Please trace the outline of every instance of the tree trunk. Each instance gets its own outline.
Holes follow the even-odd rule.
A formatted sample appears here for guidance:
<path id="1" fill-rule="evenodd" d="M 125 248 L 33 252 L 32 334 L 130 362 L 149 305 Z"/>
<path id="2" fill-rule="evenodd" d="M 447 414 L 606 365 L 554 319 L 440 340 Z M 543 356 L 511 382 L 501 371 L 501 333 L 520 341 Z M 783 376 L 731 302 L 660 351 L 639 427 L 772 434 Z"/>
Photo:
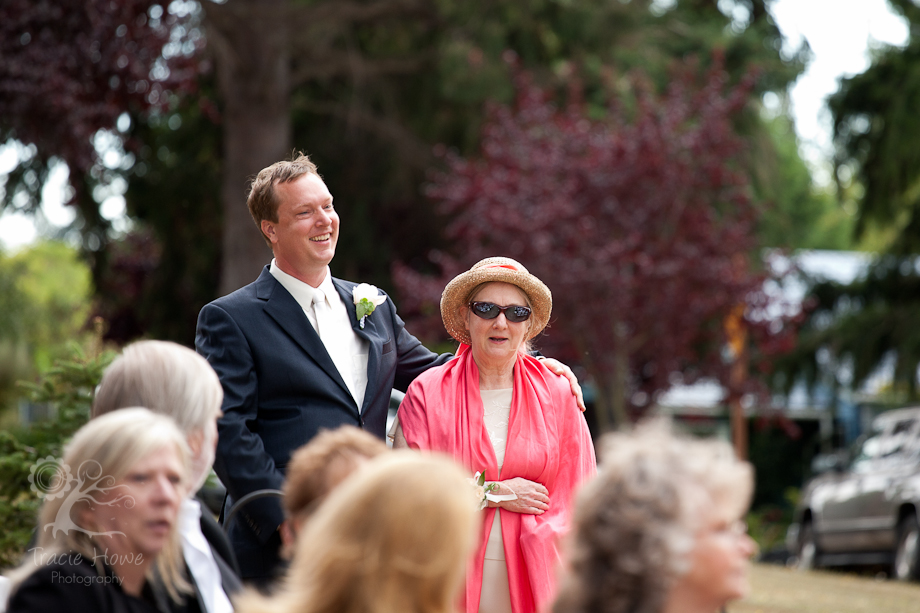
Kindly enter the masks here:
<path id="1" fill-rule="evenodd" d="M 253 281 L 272 256 L 245 205 L 248 188 L 247 180 L 264 167 L 290 156 L 292 149 L 292 133 L 290 103 L 290 62 L 287 25 L 284 18 L 288 0 L 234 0 L 224 4 L 204 3 L 209 43 L 216 59 L 218 84 L 223 102 L 224 161 L 221 192 L 223 215 L 222 260 L 219 293 L 223 295 Z"/>
<path id="2" fill-rule="evenodd" d="M 595 393 L 594 405 L 599 431 L 602 433 L 608 432 L 614 428 L 614 424 L 612 418 L 612 410 L 610 404 L 610 397 L 607 386 L 604 383 L 603 379 L 595 375 L 593 378 L 596 386 Z"/>
<path id="3" fill-rule="evenodd" d="M 629 420 L 626 408 L 626 395 L 628 390 L 629 360 L 629 338 L 627 324 L 620 322 L 613 322 L 615 343 L 613 348 L 614 356 L 614 371 L 610 394 L 611 398 L 611 411 L 613 420 L 616 427 L 624 426 Z"/>

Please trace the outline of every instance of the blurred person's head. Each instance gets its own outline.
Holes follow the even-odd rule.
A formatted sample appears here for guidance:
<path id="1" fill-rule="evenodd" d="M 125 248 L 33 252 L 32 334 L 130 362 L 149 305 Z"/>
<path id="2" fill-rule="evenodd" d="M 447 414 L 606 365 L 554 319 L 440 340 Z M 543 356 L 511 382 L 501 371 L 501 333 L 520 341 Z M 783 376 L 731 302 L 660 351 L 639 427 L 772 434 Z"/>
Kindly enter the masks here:
<path id="1" fill-rule="evenodd" d="M 214 460 L 217 441 L 217 422 L 223 397 L 222 387 L 216 373 L 204 358 L 192 350 L 172 342 L 148 340 L 129 344 L 106 370 L 96 391 L 93 406 L 94 417 L 131 406 L 144 406 L 155 412 L 171 417 L 186 437 L 192 456 L 191 495 L 200 489 L 206 479 Z"/>
<path id="2" fill-rule="evenodd" d="M 302 525 L 332 490 L 367 461 L 388 451 L 386 444 L 376 437 L 354 426 L 343 426 L 334 430 L 324 430 L 293 454 L 287 468 L 283 491 L 283 503 L 286 519 L 281 532 L 284 546 L 289 558 L 293 553 L 293 546 Z"/>
<path id="3" fill-rule="evenodd" d="M 143 408 L 133 407 L 94 419 L 79 429 L 66 447 L 60 464 L 44 467 L 40 485 L 45 499 L 39 514 L 37 548 L 15 575 L 14 583 L 18 583 L 53 555 L 74 551 L 90 561 L 98 559 L 110 565 L 112 560 L 130 560 L 130 564 L 142 565 L 156 560 L 165 585 L 172 596 L 178 597 L 177 590 L 187 589 L 180 564 L 177 528 L 179 508 L 189 486 L 190 459 L 186 442 L 173 420 Z"/>
<path id="4" fill-rule="evenodd" d="M 476 498 L 464 472 L 450 460 L 403 451 L 396 451 L 373 459 L 333 491 L 304 526 L 293 562 L 276 595 L 270 599 L 250 593 L 238 601 L 237 611 L 241 613 L 271 612 L 276 613 L 308 612 L 349 613 L 449 613 L 453 607 L 478 527 L 479 516 Z"/>
<path id="5" fill-rule="evenodd" d="M 600 441 L 601 461 L 597 477 L 584 486 L 577 499 L 569 572 L 554 608 L 554 613 L 667 613 L 672 611 L 703 612 L 715 611 L 730 601 L 745 596 L 748 590 L 747 569 L 755 548 L 741 520 L 750 503 L 753 487 L 753 472 L 749 464 L 738 460 L 725 441 L 696 439 L 672 434 L 669 424 L 659 421 L 642 424 L 632 432 L 608 434 Z"/>

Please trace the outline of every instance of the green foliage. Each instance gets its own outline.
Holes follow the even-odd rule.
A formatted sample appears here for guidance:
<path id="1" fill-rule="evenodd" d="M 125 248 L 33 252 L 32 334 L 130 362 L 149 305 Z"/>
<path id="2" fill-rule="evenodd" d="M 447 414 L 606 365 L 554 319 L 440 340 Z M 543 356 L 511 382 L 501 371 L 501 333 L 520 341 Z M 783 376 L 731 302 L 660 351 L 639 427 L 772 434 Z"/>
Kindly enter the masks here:
<path id="1" fill-rule="evenodd" d="M 760 551 L 764 553 L 783 547 L 786 533 L 793 520 L 793 513 L 799 494 L 798 488 L 788 488 L 785 494 L 786 498 L 785 504 L 765 505 L 750 511 L 746 518 L 749 534 L 757 544 Z"/>
<path id="2" fill-rule="evenodd" d="M 135 153 L 136 162 L 126 173 L 129 186 L 126 198 L 129 214 L 142 222 L 140 237 L 129 237 L 110 261 L 108 269 L 99 275 L 100 295 L 121 296 L 123 301 L 108 299 L 106 304 L 116 307 L 102 315 L 114 325 L 106 338 L 122 344 L 143 335 L 189 345 L 193 343 L 195 326 L 201 306 L 215 297 L 221 253 L 220 244 L 222 217 L 219 193 L 219 180 L 221 173 L 221 135 L 216 107 L 209 97 L 210 83 L 206 77 L 200 81 L 200 98 L 185 98 L 169 113 L 143 119 L 136 115 L 126 136 L 134 142 L 143 143 Z M 124 322 L 124 317 L 134 317 L 136 321 L 120 330 L 114 329 L 115 319 Z"/>
<path id="3" fill-rule="evenodd" d="M 61 243 L 48 241 L 39 243 L 13 255 L 0 254 L 0 411 L 9 410 L 18 398 L 15 381 L 32 376 L 36 372 L 49 368 L 53 360 L 62 354 L 64 340 L 79 337 L 89 314 L 91 288 L 88 269 L 75 250 Z"/>
<path id="4" fill-rule="evenodd" d="M 844 210 L 833 192 L 814 186 L 810 171 L 798 152 L 798 139 L 792 123 L 785 114 L 764 121 L 766 138 L 759 139 L 758 144 L 773 151 L 773 155 L 763 156 L 763 164 L 754 169 L 755 199 L 763 203 L 763 213 L 759 223 L 758 233 L 764 246 L 794 249 L 826 249 L 845 250 L 853 247 L 854 218 Z"/>
<path id="5" fill-rule="evenodd" d="M 862 185 L 865 191 L 860 203 L 857 231 L 864 232 L 872 222 L 897 227 L 898 233 L 892 249 L 899 254 L 917 253 L 920 249 L 920 150 L 916 145 L 920 130 L 920 53 L 920 7 L 911 0 L 889 0 L 893 7 L 904 15 L 911 26 L 911 35 L 905 48 L 887 47 L 877 53 L 870 67 L 863 73 L 841 81 L 840 90 L 828 100 L 834 118 L 837 176 L 839 182 L 844 185 L 855 179 Z"/>
<path id="6" fill-rule="evenodd" d="M 376 306 L 376 305 L 366 298 L 362 298 L 356 305 L 356 315 L 359 320 L 364 317 L 365 317 L 373 312 Z"/>
<path id="7" fill-rule="evenodd" d="M 810 51 L 805 43 L 789 55 L 780 52 L 783 42 L 782 34 L 767 11 L 767 2 L 763 0 L 737 0 L 733 2 L 715 2 L 692 0 L 677 0 L 670 9 L 644 24 L 645 44 L 624 46 L 620 52 L 620 57 L 628 57 L 632 66 L 642 66 L 664 82 L 669 76 L 664 69 L 673 58 L 697 57 L 709 58 L 713 50 L 720 50 L 724 55 L 726 68 L 735 78 L 754 67 L 761 75 L 756 93 L 771 91 L 781 92 L 797 77 L 810 57 Z M 730 12 L 723 12 L 723 3 Z"/>
<path id="8" fill-rule="evenodd" d="M 36 462 L 49 456 L 61 457 L 65 441 L 89 419 L 93 392 L 105 369 L 115 356 L 109 351 L 88 355 L 79 345 L 73 344 L 71 358 L 57 361 L 36 383 L 23 383 L 32 403 L 43 404 L 52 408 L 54 417 L 22 428 L 0 432 L 0 523 L 4 528 L 0 533 L 0 568 L 18 564 L 33 531 L 41 501 L 31 488 L 30 475 Z"/>
<path id="9" fill-rule="evenodd" d="M 917 400 L 917 373 L 920 366 L 920 324 L 917 319 L 920 308 L 920 275 L 913 261 L 887 254 L 873 264 L 865 278 L 846 285 L 828 281 L 815 284 L 811 291 L 812 310 L 800 333 L 798 345 L 793 353 L 777 362 L 777 374 L 781 373 L 787 386 L 791 385 L 795 376 L 801 376 L 810 384 L 821 382 L 834 389 L 841 387 L 857 387 L 869 377 L 883 360 L 890 356 L 895 358 L 894 381 L 903 394 L 900 400 L 904 402 Z"/>
<path id="10" fill-rule="evenodd" d="M 25 296 L 19 282 L 19 273 L 9 264 L 9 258 L 0 251 L 0 339 L 7 341 L 20 341 L 26 324 L 28 311 Z"/>
<path id="11" fill-rule="evenodd" d="M 795 351 L 778 364 L 779 380 L 788 389 L 798 377 L 813 383 L 820 382 L 833 389 L 859 386 L 885 359 L 895 358 L 894 391 L 886 401 L 907 402 L 917 399 L 917 369 L 920 364 L 920 279 L 917 269 L 917 255 L 920 251 L 920 149 L 916 146 L 920 130 L 920 7 L 913 0 L 888 0 L 892 7 L 906 17 L 911 33 L 905 48 L 885 47 L 877 51 L 869 68 L 861 74 L 841 80 L 840 90 L 828 100 L 834 118 L 835 160 L 838 191 L 859 204 L 855 228 L 861 243 L 884 251 L 864 278 L 846 286 L 830 282 L 815 283 L 805 304 L 812 306 Z"/>
<path id="12" fill-rule="evenodd" d="M 63 339 L 73 338 L 85 325 L 91 308 L 90 299 L 91 293 L 90 272 L 75 250 L 60 242 L 44 241 L 33 245 L 9 258 L 0 264 L 14 278 L 28 316 L 23 318 L 21 332 L 33 355 L 35 366 L 40 370 L 48 369 Z"/>

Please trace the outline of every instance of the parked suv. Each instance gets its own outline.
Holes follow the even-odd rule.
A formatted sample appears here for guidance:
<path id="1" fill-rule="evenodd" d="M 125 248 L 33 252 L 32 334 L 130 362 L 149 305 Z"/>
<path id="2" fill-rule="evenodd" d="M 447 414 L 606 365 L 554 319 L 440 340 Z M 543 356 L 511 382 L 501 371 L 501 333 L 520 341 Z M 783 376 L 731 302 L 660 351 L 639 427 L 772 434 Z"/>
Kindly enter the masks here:
<path id="1" fill-rule="evenodd" d="M 871 431 L 856 443 L 851 452 L 824 457 L 825 471 L 806 483 L 795 517 L 796 521 L 787 534 L 787 545 L 790 551 L 797 552 L 800 567 L 866 564 L 891 564 L 893 576 L 902 580 L 919 579 L 920 525 L 917 518 L 920 505 L 920 407 L 886 412 L 875 418 Z"/>

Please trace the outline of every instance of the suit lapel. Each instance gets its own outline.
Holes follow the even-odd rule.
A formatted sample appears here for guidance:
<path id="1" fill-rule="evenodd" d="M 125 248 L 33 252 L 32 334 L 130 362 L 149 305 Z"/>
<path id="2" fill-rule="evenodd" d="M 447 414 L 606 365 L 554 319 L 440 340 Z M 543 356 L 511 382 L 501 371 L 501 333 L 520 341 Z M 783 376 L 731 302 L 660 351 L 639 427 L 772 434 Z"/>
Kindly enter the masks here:
<path id="1" fill-rule="evenodd" d="M 387 336 L 385 332 L 382 336 L 378 331 L 373 315 L 367 317 L 365 321 L 365 328 L 361 328 L 357 318 L 352 291 L 353 285 L 333 277 L 332 282 L 343 301 L 349 314 L 349 320 L 355 333 L 361 338 L 369 342 L 367 374 L 367 382 L 362 409 L 362 415 L 373 398 L 373 391 L 377 389 L 376 380 L 383 344 Z"/>
<path id="2" fill-rule="evenodd" d="M 344 392 L 348 398 L 353 398 L 342 377 L 336 368 L 323 343 L 305 315 L 302 308 L 288 291 L 274 278 L 266 267 L 258 280 L 257 296 L 265 302 L 264 310 L 313 360 Z"/>

